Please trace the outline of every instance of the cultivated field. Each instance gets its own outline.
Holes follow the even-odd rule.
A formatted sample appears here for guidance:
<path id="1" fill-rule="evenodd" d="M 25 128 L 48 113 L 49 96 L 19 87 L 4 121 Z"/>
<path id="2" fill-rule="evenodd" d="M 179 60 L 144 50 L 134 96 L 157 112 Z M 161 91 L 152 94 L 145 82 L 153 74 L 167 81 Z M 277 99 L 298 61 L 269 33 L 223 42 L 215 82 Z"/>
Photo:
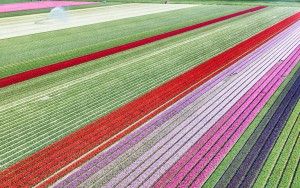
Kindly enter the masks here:
<path id="1" fill-rule="evenodd" d="M 92 8 L 81 10 L 71 10 L 66 14 L 66 18 L 62 21 L 58 21 L 54 19 L 50 19 L 48 13 L 41 14 L 37 14 L 7 18 L 2 19 L 0 24 L 1 30 L 0 35 L 0 39 L 10 38 L 19 36 L 23 36 L 33 34 L 50 31 L 58 30 L 75 27 L 116 20 L 133 17 L 162 12 L 191 7 L 196 5 L 188 5 L 182 4 L 174 5 L 170 4 L 164 5 L 158 4 L 125 4 L 123 5 L 118 5 L 107 7 L 100 7 Z M 14 30 L 15 27 L 18 27 L 18 30 Z"/>
<path id="2" fill-rule="evenodd" d="M 222 5 L 199 4 L 195 3 L 168 4 L 134 3 L 67 11 L 67 20 L 62 21 L 50 18 L 48 13 L 35 14 L 0 18 L 0 177 L 3 187 L 49 186 L 62 187 L 200 187 L 238 187 L 261 186 L 298 187 L 300 153 L 299 137 L 300 81 L 300 7 L 278 6 Z"/>

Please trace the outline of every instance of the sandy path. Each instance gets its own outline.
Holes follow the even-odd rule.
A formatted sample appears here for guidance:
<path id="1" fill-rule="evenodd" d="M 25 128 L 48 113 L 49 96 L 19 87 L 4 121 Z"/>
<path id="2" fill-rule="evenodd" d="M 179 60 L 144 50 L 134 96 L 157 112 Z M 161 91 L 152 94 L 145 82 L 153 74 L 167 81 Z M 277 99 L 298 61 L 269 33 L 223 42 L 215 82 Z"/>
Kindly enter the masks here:
<path id="1" fill-rule="evenodd" d="M 120 5 L 105 7 L 100 7 L 85 9 L 68 11 L 67 17 L 64 21 L 60 20 L 50 19 L 48 17 L 48 13 L 39 14 L 6 18 L 0 19 L 0 39 L 4 39 L 9 38 L 45 32 L 69 28 L 92 24 L 120 19 L 133 17 L 162 12 L 174 10 L 191 7 L 197 5 L 177 4 L 123 4 L 125 5 Z"/>

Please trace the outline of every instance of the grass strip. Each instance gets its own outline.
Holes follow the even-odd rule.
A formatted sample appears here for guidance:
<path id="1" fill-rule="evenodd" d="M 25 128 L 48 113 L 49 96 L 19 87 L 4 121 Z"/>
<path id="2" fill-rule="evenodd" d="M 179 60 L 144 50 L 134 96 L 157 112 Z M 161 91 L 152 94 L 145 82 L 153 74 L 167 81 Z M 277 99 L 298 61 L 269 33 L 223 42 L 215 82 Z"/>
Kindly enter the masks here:
<path id="1" fill-rule="evenodd" d="M 295 144 L 292 152 L 287 162 L 284 171 L 283 169 L 283 173 L 280 178 L 280 183 L 279 181 L 278 187 L 290 187 L 296 174 L 297 166 L 299 164 L 300 160 L 300 152 L 299 154 L 300 146 L 300 134 L 298 134 L 298 138 Z"/>
<path id="2" fill-rule="evenodd" d="M 197 6 L 197 7 L 148 15 L 129 18 L 84 26 L 37 34 L 1 40 L 0 53 L 0 78 L 15 74 L 40 67 L 81 56 L 131 42 L 180 28 L 195 24 L 238 11 L 246 9 L 245 7 L 235 6 Z M 177 20 L 180 16 L 180 22 Z"/>
<path id="3" fill-rule="evenodd" d="M 4 87 L 21 82 L 34 78 L 47 74 L 61 70 L 77 65 L 89 62 L 90 61 L 101 58 L 118 53 L 154 42 L 168 38 L 174 36 L 187 32 L 207 26 L 216 23 L 229 19 L 245 14 L 257 11 L 267 7 L 261 6 L 252 8 L 231 14 L 211 20 L 193 25 L 183 28 L 171 31 L 154 36 L 133 42 L 122 45 L 97 52 L 58 63 L 39 68 L 30 70 L 25 72 L 6 77 L 0 79 L 0 88 Z"/>
<path id="4" fill-rule="evenodd" d="M 292 188 L 296 188 L 300 187 L 300 164 L 298 161 L 296 172 L 295 172 L 291 186 Z M 298 150 L 299 152 L 299 147 Z"/>
<path id="5" fill-rule="evenodd" d="M 295 143 L 298 135 L 300 131 L 300 127 L 298 126 L 294 126 L 300 123 L 299 112 L 300 114 L 300 102 L 298 102 L 290 117 L 285 126 L 285 127 L 272 150 L 258 176 L 253 186 L 256 187 L 261 187 L 261 186 L 265 187 L 267 183 L 269 187 L 276 187 L 279 181 L 278 175 L 283 173 L 282 172 L 284 167 Z"/>

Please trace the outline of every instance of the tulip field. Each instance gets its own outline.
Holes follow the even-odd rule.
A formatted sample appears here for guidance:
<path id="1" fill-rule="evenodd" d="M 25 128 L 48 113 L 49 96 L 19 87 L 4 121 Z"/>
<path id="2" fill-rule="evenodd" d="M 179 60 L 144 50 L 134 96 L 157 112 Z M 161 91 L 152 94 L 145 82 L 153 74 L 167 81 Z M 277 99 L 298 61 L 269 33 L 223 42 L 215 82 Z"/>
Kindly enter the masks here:
<path id="1" fill-rule="evenodd" d="M 286 6 L 281 2 L 277 7 L 247 3 L 216 4 L 188 2 L 162 4 L 156 3 L 119 3 L 104 6 L 102 2 L 70 2 L 64 1 L 59 3 L 90 4 L 94 6 L 62 11 L 68 17 L 63 21 L 50 18 L 46 12 L 34 13 L 26 2 L 0 5 L 0 10 L 5 12 L 7 7 L 17 7 L 16 10 L 6 10 L 10 13 L 23 10 L 16 15 L 0 17 L 0 187 L 170 187 L 289 187 L 296 188 L 300 186 L 300 6 Z"/>

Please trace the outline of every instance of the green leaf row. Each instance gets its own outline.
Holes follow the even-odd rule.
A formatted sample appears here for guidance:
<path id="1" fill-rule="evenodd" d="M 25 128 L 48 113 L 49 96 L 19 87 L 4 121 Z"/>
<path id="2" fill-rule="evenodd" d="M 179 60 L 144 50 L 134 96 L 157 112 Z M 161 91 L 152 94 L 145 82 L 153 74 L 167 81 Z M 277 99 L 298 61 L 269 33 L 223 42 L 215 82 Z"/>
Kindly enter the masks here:
<path id="1" fill-rule="evenodd" d="M 0 78 L 14 74 L 66 60 L 91 53 L 144 38 L 197 23 L 249 8 L 240 6 L 213 6 L 200 6 L 179 10 L 149 15 L 130 18 L 107 22 L 72 28 L 12 38 L 0 40 Z"/>
<path id="2" fill-rule="evenodd" d="M 48 145 L 56 141 L 139 96 L 204 61 L 218 54 L 262 30 L 293 14 L 296 9 L 288 8 L 270 8 L 253 14 L 246 15 L 201 29 L 138 48 L 61 71 L 5 88 L 0 90 L 0 149 L 1 169 L 5 168 Z"/>
<path id="3" fill-rule="evenodd" d="M 278 98 L 282 92 L 284 92 L 285 87 L 289 84 L 296 72 L 300 67 L 300 66 L 299 62 L 297 65 L 292 71 L 289 75 L 272 96 L 264 107 L 252 122 L 230 151 L 211 175 L 205 183 L 203 187 L 215 187 L 225 172 L 228 168 L 231 163 L 239 153 L 245 145 L 248 140 L 255 131 L 258 125 L 269 111 L 273 105 L 277 105 L 275 103 Z M 265 180 L 266 177 L 261 177 L 260 176 L 259 181 Z M 264 184 L 258 186 L 260 186 L 260 187 Z M 246 152 L 245 155 L 247 154 Z"/>

